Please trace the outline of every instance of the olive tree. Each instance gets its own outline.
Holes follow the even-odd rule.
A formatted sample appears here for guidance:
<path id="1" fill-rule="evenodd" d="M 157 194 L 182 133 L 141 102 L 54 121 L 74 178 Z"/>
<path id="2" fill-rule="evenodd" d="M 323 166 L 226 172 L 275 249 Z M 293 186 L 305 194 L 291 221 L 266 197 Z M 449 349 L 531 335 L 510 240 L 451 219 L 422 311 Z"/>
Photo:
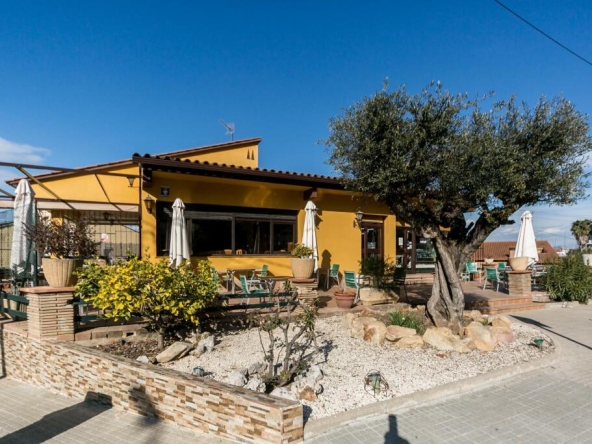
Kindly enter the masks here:
<path id="1" fill-rule="evenodd" d="M 464 264 L 492 231 L 502 225 L 513 223 L 510 218 L 521 206 L 541 204 L 563 205 L 574 203 L 583 197 L 586 184 L 583 168 L 592 145 L 586 116 L 577 111 L 573 104 L 561 97 L 549 101 L 542 97 L 533 108 L 512 98 L 504 101 L 491 102 L 491 109 L 482 110 L 482 105 L 493 98 L 489 95 L 474 99 L 465 94 L 452 94 L 433 82 L 420 93 L 412 95 L 403 87 L 391 93 L 387 88 L 352 105 L 329 122 L 330 134 L 325 143 L 329 150 L 329 161 L 347 188 L 360 196 L 371 197 L 386 204 L 395 215 L 409 224 L 421 236 L 431 239 L 436 251 L 436 269 L 432 293 L 427 305 L 427 314 L 436 326 L 448 326 L 457 332 L 461 329 L 464 296 L 459 277 Z M 468 212 L 474 214 L 474 220 L 469 222 Z"/>

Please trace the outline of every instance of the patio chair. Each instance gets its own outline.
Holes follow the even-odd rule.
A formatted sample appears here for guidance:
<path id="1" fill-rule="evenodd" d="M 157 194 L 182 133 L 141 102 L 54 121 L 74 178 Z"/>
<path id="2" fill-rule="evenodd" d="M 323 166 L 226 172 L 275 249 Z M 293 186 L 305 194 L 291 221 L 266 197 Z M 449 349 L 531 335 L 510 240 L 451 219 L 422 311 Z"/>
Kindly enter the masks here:
<path id="1" fill-rule="evenodd" d="M 471 276 L 478 275 L 479 279 L 480 282 L 482 278 L 482 270 L 479 270 L 476 263 L 474 262 L 467 262 L 466 265 L 466 270 Z"/>
<path id="2" fill-rule="evenodd" d="M 247 295 L 246 301 L 246 305 L 248 305 L 250 300 L 251 295 L 252 296 L 266 297 L 269 293 L 266 289 L 262 288 L 260 284 L 250 284 L 247 279 L 245 275 L 239 275 L 239 279 L 242 290 L 245 295 Z"/>
<path id="3" fill-rule="evenodd" d="M 339 275 L 339 264 L 334 263 L 329 271 L 329 287 L 331 284 L 331 279 L 335 280 L 337 284 L 337 286 L 340 286 L 341 282 Z"/>
<path id="4" fill-rule="evenodd" d="M 360 286 L 359 280 L 355 272 L 351 271 L 343 271 L 343 289 L 346 293 L 348 288 L 354 288 L 356 295 L 354 301 L 354 306 L 358 302 L 359 298 L 359 294 Z"/>
<path id="5" fill-rule="evenodd" d="M 484 291 L 487 284 L 489 280 L 490 284 L 491 282 L 492 290 L 495 282 L 496 285 L 496 292 L 499 291 L 499 285 L 501 282 L 504 286 L 506 284 L 505 283 L 499 272 L 497 268 L 489 268 L 485 269 L 485 279 L 483 289 Z"/>
<path id="6" fill-rule="evenodd" d="M 406 286 L 406 269 L 402 267 L 398 268 L 396 268 L 394 273 L 393 276 L 393 282 L 395 286 L 399 288 L 399 292 L 401 293 L 400 289 L 403 288 L 405 292 L 406 301 L 408 302 L 409 301 Z"/>

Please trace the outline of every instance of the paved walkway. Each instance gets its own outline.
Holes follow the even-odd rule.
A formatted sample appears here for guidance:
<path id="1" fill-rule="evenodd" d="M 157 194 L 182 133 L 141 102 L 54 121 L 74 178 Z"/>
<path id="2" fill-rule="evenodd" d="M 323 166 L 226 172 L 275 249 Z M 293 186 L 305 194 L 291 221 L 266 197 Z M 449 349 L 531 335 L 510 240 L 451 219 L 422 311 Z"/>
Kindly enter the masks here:
<path id="1" fill-rule="evenodd" d="M 306 440 L 306 443 L 348 444 L 409 443 L 413 444 L 438 443 L 476 443 L 480 444 L 497 443 L 592 443 L 592 306 L 575 306 L 571 308 L 557 308 L 519 313 L 512 316 L 523 322 L 536 325 L 551 336 L 561 346 L 561 358 L 554 366 L 520 375 L 503 384 L 447 400 L 438 404 L 394 414 L 362 419 L 337 428 L 327 433 Z"/>

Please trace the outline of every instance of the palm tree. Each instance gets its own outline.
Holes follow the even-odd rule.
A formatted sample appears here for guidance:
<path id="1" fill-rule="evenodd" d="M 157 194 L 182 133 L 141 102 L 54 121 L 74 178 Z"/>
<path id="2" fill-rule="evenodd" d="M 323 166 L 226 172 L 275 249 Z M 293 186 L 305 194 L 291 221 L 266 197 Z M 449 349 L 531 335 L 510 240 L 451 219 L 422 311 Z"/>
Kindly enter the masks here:
<path id="1" fill-rule="evenodd" d="M 573 222 L 571 228 L 571 232 L 579 246 L 580 250 L 583 252 L 587 247 L 588 241 L 590 237 L 592 230 L 592 220 L 586 219 L 584 220 L 578 220 Z"/>

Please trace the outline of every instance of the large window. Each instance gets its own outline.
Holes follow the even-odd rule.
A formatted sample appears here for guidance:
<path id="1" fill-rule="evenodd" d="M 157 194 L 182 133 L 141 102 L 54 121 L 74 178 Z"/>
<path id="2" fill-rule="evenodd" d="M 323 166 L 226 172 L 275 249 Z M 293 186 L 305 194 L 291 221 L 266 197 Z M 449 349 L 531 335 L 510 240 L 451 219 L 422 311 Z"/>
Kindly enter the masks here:
<path id="1" fill-rule="evenodd" d="M 192 256 L 206 256 L 220 254 L 288 254 L 293 246 L 296 233 L 296 211 L 205 205 L 194 205 L 188 204 L 185 210 L 185 215 L 192 252 Z M 168 244 L 170 237 L 170 225 L 172 214 L 171 204 L 158 202 L 157 207 L 157 246 L 159 255 L 166 255 L 168 251 Z"/>

